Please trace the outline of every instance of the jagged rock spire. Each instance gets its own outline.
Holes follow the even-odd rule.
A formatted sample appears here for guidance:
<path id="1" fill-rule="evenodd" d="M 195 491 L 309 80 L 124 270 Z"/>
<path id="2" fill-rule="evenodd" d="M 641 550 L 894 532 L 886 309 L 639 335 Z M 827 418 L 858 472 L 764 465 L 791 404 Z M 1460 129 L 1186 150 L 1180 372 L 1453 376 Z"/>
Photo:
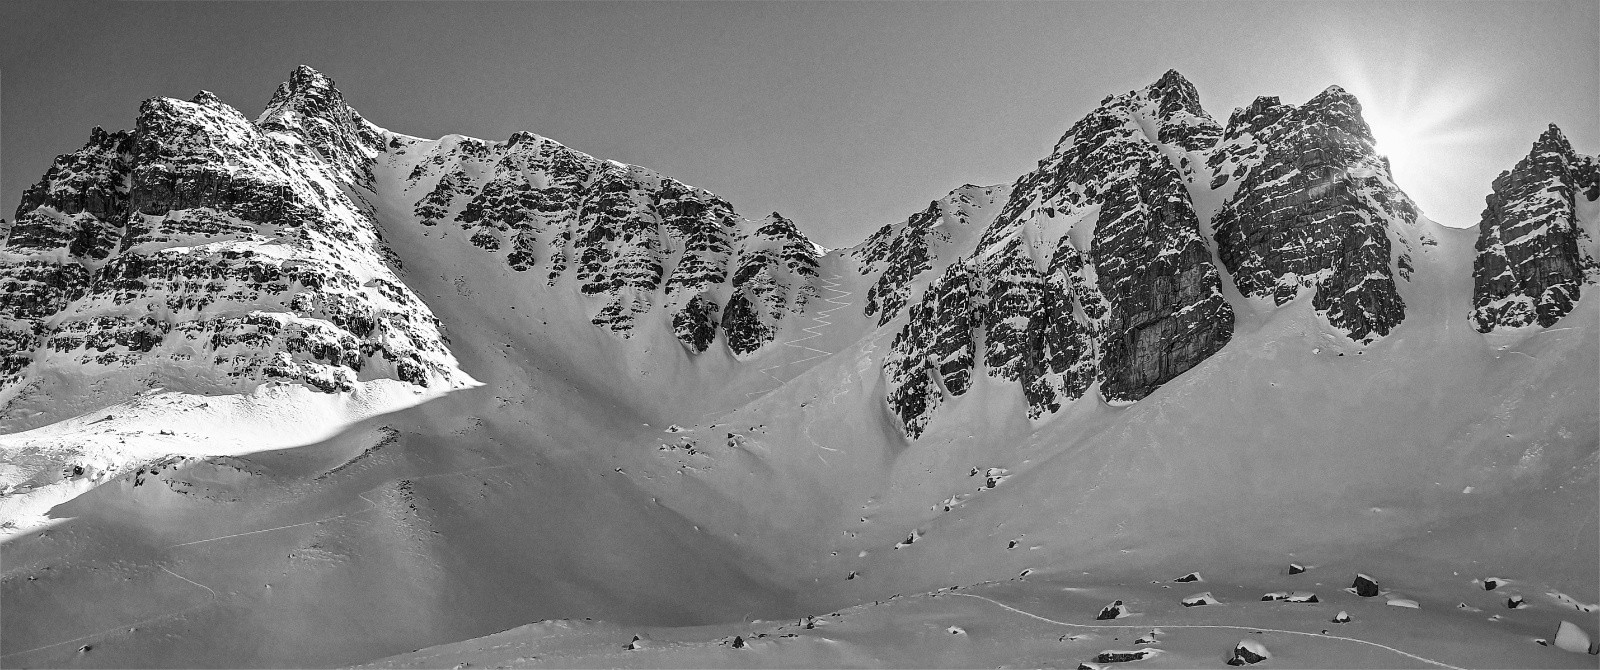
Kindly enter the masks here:
<path id="1" fill-rule="evenodd" d="M 302 64 L 277 89 L 255 124 L 265 133 L 281 132 L 295 136 L 315 150 L 317 155 L 331 167 L 336 175 L 351 183 L 371 186 L 371 161 L 383 148 L 385 131 L 368 122 L 349 106 L 332 80 L 313 68 Z"/>
<path id="2" fill-rule="evenodd" d="M 1208 159 L 1214 190 L 1234 182 L 1234 191 L 1213 219 L 1218 254 L 1242 294 L 1286 304 L 1306 289 L 1314 289 L 1313 307 L 1334 327 L 1355 340 L 1369 342 L 1387 334 L 1405 318 L 1405 308 L 1395 281 L 1407 279 L 1412 268 L 1409 247 L 1418 210 L 1392 180 L 1387 162 L 1378 154 L 1356 98 L 1335 84 L 1298 107 L 1280 103 L 1276 97 L 1258 97 L 1250 106 L 1234 111 L 1222 140 Z"/>
<path id="3" fill-rule="evenodd" d="M 1600 197 L 1600 160 L 1577 154 L 1559 128 L 1552 123 L 1535 141 L 1528 155 L 1494 180 L 1481 220 L 1474 269 L 1473 322 L 1480 332 L 1534 325 L 1549 327 L 1572 310 L 1584 284 L 1600 279 L 1600 268 L 1592 249 L 1595 241 L 1578 225 L 1575 205 L 1580 198 L 1590 202 Z"/>

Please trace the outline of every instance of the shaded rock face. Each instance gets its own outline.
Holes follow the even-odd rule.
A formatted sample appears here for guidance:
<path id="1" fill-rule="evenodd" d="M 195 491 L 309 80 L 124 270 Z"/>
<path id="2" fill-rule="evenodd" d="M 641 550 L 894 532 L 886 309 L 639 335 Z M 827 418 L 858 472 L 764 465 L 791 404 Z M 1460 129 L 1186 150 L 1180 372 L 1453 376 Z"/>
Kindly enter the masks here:
<path id="1" fill-rule="evenodd" d="M 569 285 L 600 303 L 591 323 L 626 339 L 636 332 L 639 317 L 659 313 L 688 352 L 699 354 L 711 346 L 719 329 L 732 328 L 725 341 L 736 356 L 748 355 L 774 340 L 781 320 L 800 311 L 816 294 L 817 249 L 790 221 L 776 214 L 756 221 L 741 218 L 725 199 L 643 168 L 597 159 L 532 133 L 517 133 L 504 143 L 452 136 L 436 142 L 400 137 L 392 139 L 387 160 L 411 166 L 403 188 L 421 194 L 412 211 L 423 226 L 454 225 L 485 253 L 498 256 L 515 272 L 539 272 L 548 286 Z"/>
<path id="2" fill-rule="evenodd" d="M 1039 418 L 1082 396 L 1098 381 L 1102 398 L 1112 402 L 1134 402 L 1219 349 L 1232 335 L 1233 313 L 1225 299 L 1186 186 L 1203 155 L 1196 152 L 1216 142 L 1222 131 L 1200 108 L 1193 86 L 1172 71 L 1147 89 L 1109 98 L 1070 129 L 1036 170 L 1016 180 L 1005 206 L 983 233 L 975 250 L 930 285 L 898 336 L 884 366 L 889 405 L 913 439 L 926 427 L 930 412 L 947 397 L 965 393 L 981 340 L 983 363 L 989 376 L 1021 383 L 1029 400 L 1029 418 Z"/>
<path id="3" fill-rule="evenodd" d="M 1600 200 L 1600 159 L 1577 154 L 1559 129 L 1552 125 L 1537 140 L 1529 154 L 1513 168 L 1495 179 L 1480 222 L 1473 276 L 1474 285 L 1472 321 L 1480 332 L 1529 326 L 1550 327 L 1571 310 L 1579 298 L 1583 285 L 1600 279 L 1600 265 L 1595 258 L 1593 233 L 1585 230 L 1577 217 L 1578 205 Z"/>
<path id="4" fill-rule="evenodd" d="M 0 317 L 5 321 L 3 379 L 7 387 L 37 371 L 76 372 L 96 378 L 119 375 L 149 379 L 169 371 L 208 391 L 238 390 L 269 380 L 295 381 L 326 392 L 349 390 L 360 379 L 390 378 L 422 387 L 455 387 L 471 382 L 456 366 L 430 310 L 395 276 L 369 210 L 342 190 L 359 185 L 360 162 L 371 163 L 374 143 L 359 139 L 363 122 L 334 95 L 322 106 L 300 105 L 294 123 L 260 128 L 204 91 L 190 101 L 154 98 L 142 104 L 134 132 L 107 133 L 96 129 L 85 148 L 61 158 L 23 198 L 0 259 Z M 279 90 L 274 103 L 309 99 L 327 81 L 309 68 Z"/>
<path id="5" fill-rule="evenodd" d="M 888 385 L 888 405 L 911 436 L 919 435 L 945 397 L 963 395 L 971 386 L 975 347 L 972 324 L 973 302 L 971 278 L 965 264 L 954 263 L 936 280 L 930 284 L 919 302 L 911 308 L 907 324 L 895 337 L 884 363 L 883 372 Z"/>
<path id="6" fill-rule="evenodd" d="M 992 219 L 1009 194 L 1009 188 L 1004 186 L 981 187 L 968 184 L 954 190 L 942 199 L 930 202 L 928 207 L 899 224 L 885 225 L 849 253 L 858 261 L 861 275 L 878 275 L 866 295 L 863 312 L 868 316 L 877 316 L 879 325 L 885 325 L 900 315 L 916 294 L 915 281 L 934 278 Z"/>
<path id="7" fill-rule="evenodd" d="M 1404 319 L 1405 307 L 1397 289 L 1395 275 L 1407 278 L 1411 270 L 1410 243 L 1418 210 L 1392 181 L 1387 161 L 1375 152 L 1372 134 L 1361 117 L 1359 102 L 1337 87 L 1331 87 L 1298 108 L 1279 103 L 1277 98 L 1261 98 L 1233 114 L 1221 142 L 1209 159 L 1212 188 L 1232 187 L 1232 193 L 1213 220 L 1217 253 L 1242 294 L 1284 305 L 1306 288 L 1314 288 L 1313 307 L 1332 325 L 1356 341 L 1369 342 L 1387 334 Z"/>

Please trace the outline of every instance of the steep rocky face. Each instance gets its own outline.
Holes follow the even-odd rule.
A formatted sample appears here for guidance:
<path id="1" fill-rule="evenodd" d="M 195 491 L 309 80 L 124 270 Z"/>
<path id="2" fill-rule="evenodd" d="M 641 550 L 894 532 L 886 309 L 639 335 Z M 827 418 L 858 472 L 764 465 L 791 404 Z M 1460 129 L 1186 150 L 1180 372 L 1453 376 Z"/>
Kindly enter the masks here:
<path id="1" fill-rule="evenodd" d="M 280 138 L 296 138 L 303 143 L 289 143 L 291 149 L 304 158 L 317 158 L 345 182 L 366 186 L 370 191 L 372 158 L 384 148 L 386 132 L 363 118 L 344 102 L 343 95 L 326 76 L 303 64 L 292 73 L 289 80 L 280 85 L 255 124 L 265 133 L 278 133 Z"/>
<path id="2" fill-rule="evenodd" d="M 777 214 L 757 222 L 740 218 L 726 200 L 644 168 L 600 160 L 531 133 L 519 133 L 502 143 L 453 136 L 434 142 L 394 135 L 385 159 L 407 169 L 405 191 L 420 194 L 413 211 L 422 226 L 452 225 L 467 233 L 472 244 L 521 273 L 539 270 L 550 288 L 569 284 L 601 302 L 591 320 L 595 325 L 627 339 L 636 331 L 638 317 L 660 312 L 686 350 L 698 354 L 710 347 L 720 329 L 727 333 L 725 341 L 735 355 L 747 355 L 772 341 L 783 318 L 799 312 L 815 294 L 817 248 L 791 223 Z"/>
<path id="3" fill-rule="evenodd" d="M 1368 342 L 1387 334 L 1404 319 L 1405 307 L 1396 286 L 1396 277 L 1407 279 L 1411 270 L 1410 245 L 1418 210 L 1392 181 L 1387 161 L 1376 153 L 1371 132 L 1361 117 L 1359 102 L 1335 85 L 1298 108 L 1279 103 L 1276 97 L 1264 97 L 1233 113 L 1221 142 L 1208 160 L 1212 173 L 1211 188 L 1232 188 L 1232 193 L 1213 220 L 1218 255 L 1242 294 L 1282 305 L 1294 299 L 1303 288 L 1314 288 L 1313 306 L 1329 323 L 1355 340 Z"/>
<path id="4" fill-rule="evenodd" d="M 1535 142 L 1529 155 L 1494 180 L 1480 224 L 1474 266 L 1473 322 L 1480 332 L 1529 326 L 1550 327 L 1572 310 L 1584 284 L 1600 281 L 1600 263 L 1596 259 L 1594 221 L 1587 222 L 1591 229 L 1586 230 L 1578 214 L 1580 207 L 1600 200 L 1600 159 L 1577 154 L 1560 130 L 1552 124 Z"/>
<path id="5" fill-rule="evenodd" d="M 939 270 L 953 260 L 992 219 L 998 211 L 996 205 L 1004 203 L 1010 192 L 1007 186 L 980 187 L 969 184 L 954 190 L 943 198 L 931 202 L 927 208 L 900 223 L 885 225 L 849 253 L 858 261 L 860 274 L 878 276 L 866 294 L 864 314 L 877 317 L 879 326 L 884 325 L 900 315 L 914 295 L 918 279 L 938 276 Z"/>
<path id="6" fill-rule="evenodd" d="M 1194 88 L 1174 71 L 1147 88 L 1108 98 L 1068 132 L 1036 170 L 1016 180 L 1004 208 L 984 232 L 975 251 L 930 286 L 884 362 L 889 404 L 912 438 L 918 436 L 943 398 L 964 393 L 978 340 L 988 375 L 1022 384 L 1029 399 L 1030 419 L 1055 412 L 1099 381 L 1101 396 L 1111 402 L 1135 401 L 1218 350 L 1232 335 L 1233 313 L 1225 300 L 1187 190 L 1187 177 L 1222 131 L 1200 108 Z"/>
<path id="7" fill-rule="evenodd" d="M 360 121 L 347 107 L 300 105 L 289 115 L 290 101 L 319 99 L 330 105 L 339 98 L 316 97 L 326 79 L 303 70 L 276 95 L 271 127 L 258 127 L 205 91 L 190 101 L 151 99 L 143 104 L 133 133 L 95 133 L 82 151 L 63 157 L 23 199 L 0 264 L 7 292 L 0 309 L 6 322 L 6 380 L 11 391 L 19 379 L 71 372 L 91 378 L 161 379 L 169 375 L 199 393 L 246 388 L 270 379 L 300 383 L 325 391 L 351 390 L 359 380 L 389 378 L 426 388 L 452 388 L 471 382 L 456 366 L 430 310 L 395 276 L 368 209 L 345 195 L 363 161 L 371 162 L 372 144 L 348 144 L 327 129 Z"/>
<path id="8" fill-rule="evenodd" d="M 33 359 L 33 352 L 49 331 L 43 322 L 86 293 L 93 270 L 118 247 L 127 215 L 132 134 L 125 132 L 107 133 L 97 126 L 83 149 L 58 157 L 43 179 L 24 193 L 13 224 L 6 227 L 6 244 L 0 258 L 0 320 L 0 386 L 16 382 Z"/>
<path id="9" fill-rule="evenodd" d="M 946 397 L 963 395 L 971 386 L 975 355 L 972 315 L 972 294 L 971 277 L 964 263 L 952 263 L 924 292 L 920 301 L 911 308 L 908 323 L 896 336 L 884 361 L 883 371 L 888 388 L 887 402 L 910 436 L 919 435 L 931 419 L 933 412 Z"/>

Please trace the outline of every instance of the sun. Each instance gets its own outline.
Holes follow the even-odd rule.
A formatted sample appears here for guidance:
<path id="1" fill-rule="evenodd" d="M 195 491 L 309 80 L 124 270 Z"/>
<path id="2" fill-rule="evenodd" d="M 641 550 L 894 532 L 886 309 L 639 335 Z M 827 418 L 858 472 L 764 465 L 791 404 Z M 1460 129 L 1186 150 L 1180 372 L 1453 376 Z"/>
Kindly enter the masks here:
<path id="1" fill-rule="evenodd" d="M 1373 133 L 1376 152 L 1388 159 L 1392 179 L 1430 216 L 1447 225 L 1468 226 L 1476 222 L 1473 208 L 1480 206 L 1479 193 L 1463 193 L 1461 185 L 1478 176 L 1465 173 L 1474 153 L 1494 133 L 1470 121 L 1474 109 L 1486 103 L 1495 87 L 1483 77 L 1468 73 L 1432 70 L 1424 72 L 1416 55 L 1403 49 L 1379 63 L 1369 54 L 1355 52 L 1338 44 L 1328 46 L 1339 84 L 1360 100 L 1363 118 Z"/>
<path id="2" fill-rule="evenodd" d="M 1387 118 L 1387 115 L 1374 114 L 1369 112 L 1365 116 L 1374 138 L 1374 147 L 1377 153 L 1389 159 L 1392 173 L 1400 169 L 1410 173 L 1413 168 L 1421 166 L 1425 159 L 1420 147 L 1427 142 L 1426 136 L 1420 136 L 1417 130 L 1408 127 L 1403 120 Z"/>

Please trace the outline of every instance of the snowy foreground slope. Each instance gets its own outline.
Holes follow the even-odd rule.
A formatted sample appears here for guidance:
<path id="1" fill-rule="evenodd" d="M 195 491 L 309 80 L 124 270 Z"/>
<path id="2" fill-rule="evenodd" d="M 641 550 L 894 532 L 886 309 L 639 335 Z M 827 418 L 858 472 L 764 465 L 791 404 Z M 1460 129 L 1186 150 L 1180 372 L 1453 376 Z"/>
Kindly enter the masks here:
<path id="1" fill-rule="evenodd" d="M 849 249 L 823 251 L 780 214 L 749 220 L 717 196 L 642 168 L 594 158 L 527 132 L 502 141 L 414 138 L 378 128 L 350 109 L 326 77 L 302 67 L 254 123 L 211 96 L 146 102 L 134 132 L 98 132 L 26 194 L 0 260 L 4 353 L 0 448 L 0 661 L 9 666 L 766 667 L 1134 664 L 1210 668 L 1237 656 L 1275 667 L 1590 667 L 1600 613 L 1600 265 L 1600 167 L 1552 129 L 1496 184 L 1478 230 L 1443 229 L 1421 215 L 1392 180 L 1352 97 L 1335 87 L 1298 107 L 1265 97 L 1219 124 L 1176 71 L 1143 89 L 1108 97 L 1013 185 L 963 186 Z"/>

